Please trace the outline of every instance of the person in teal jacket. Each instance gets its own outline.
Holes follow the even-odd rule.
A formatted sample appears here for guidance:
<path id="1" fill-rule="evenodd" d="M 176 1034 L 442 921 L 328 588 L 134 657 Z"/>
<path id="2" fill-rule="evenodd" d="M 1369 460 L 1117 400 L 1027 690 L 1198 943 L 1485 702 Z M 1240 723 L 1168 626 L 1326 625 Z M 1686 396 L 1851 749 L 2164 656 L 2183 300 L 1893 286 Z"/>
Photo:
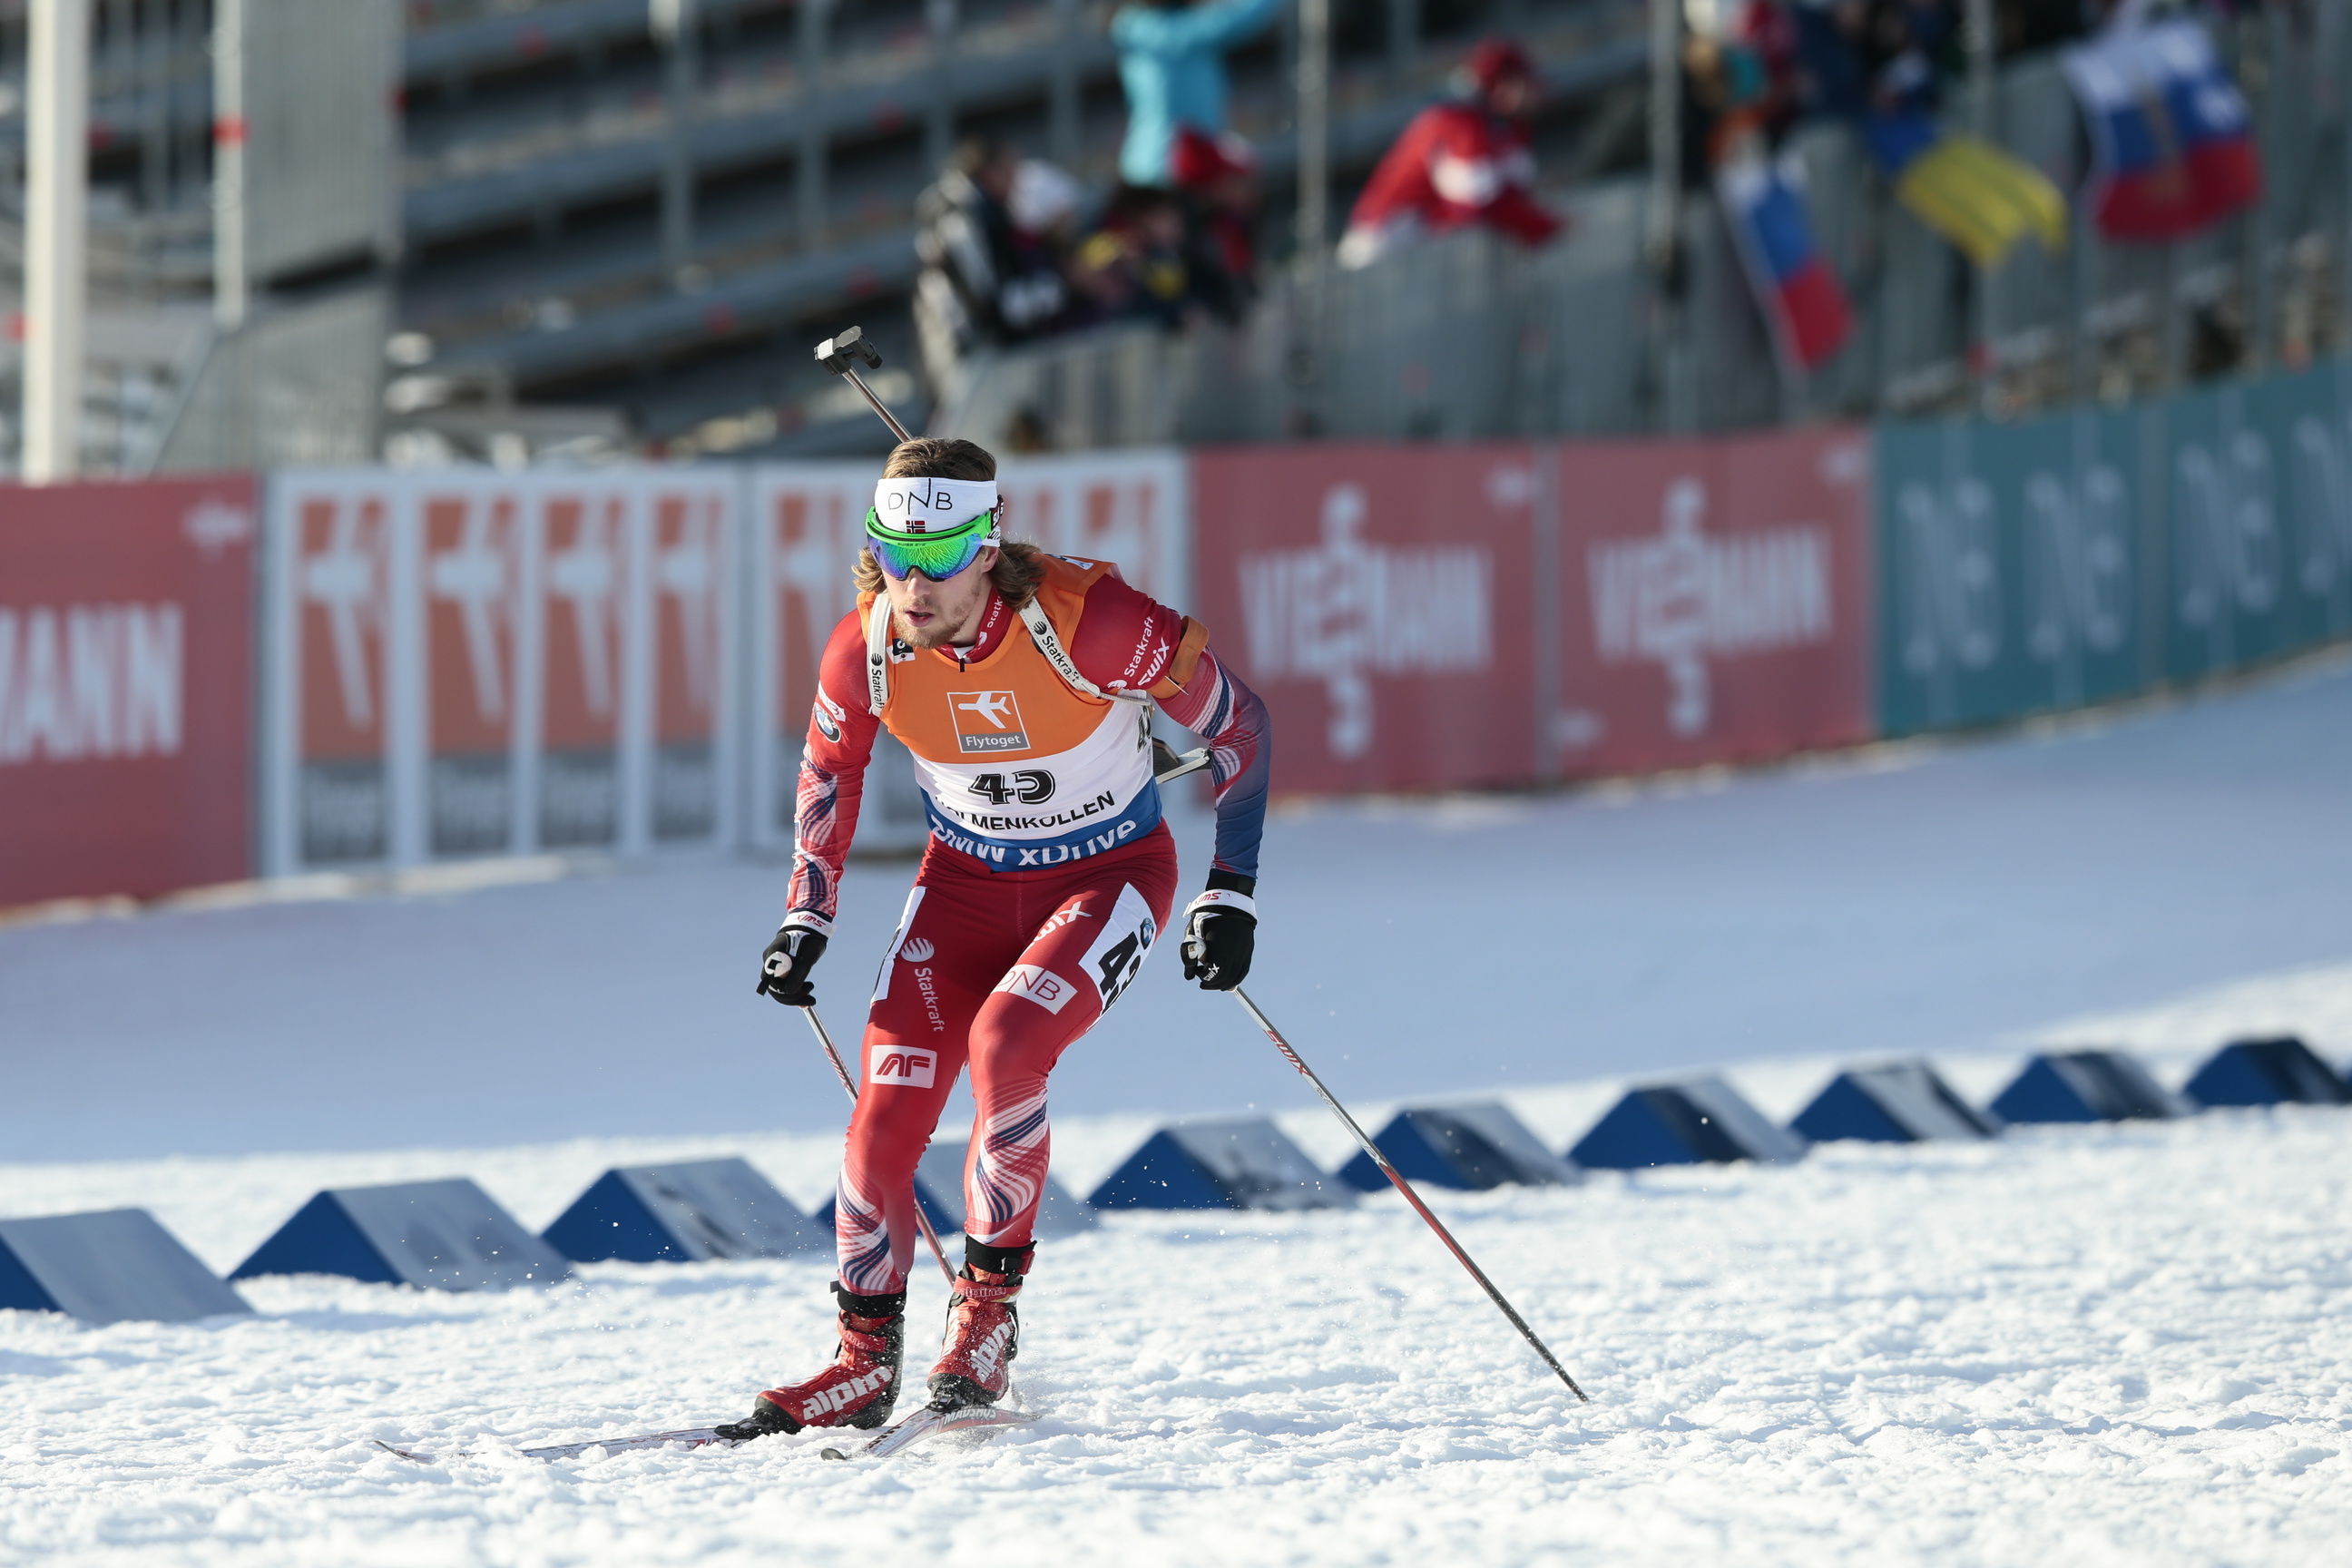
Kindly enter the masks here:
<path id="1" fill-rule="evenodd" d="M 1120 158 L 1120 177 L 1130 185 L 1165 186 L 1171 184 L 1171 150 L 1178 126 L 1190 126 L 1213 138 L 1225 130 L 1227 82 L 1223 54 L 1265 26 L 1283 0 L 1142 0 L 1119 8 L 1109 26 L 1130 116 Z"/>

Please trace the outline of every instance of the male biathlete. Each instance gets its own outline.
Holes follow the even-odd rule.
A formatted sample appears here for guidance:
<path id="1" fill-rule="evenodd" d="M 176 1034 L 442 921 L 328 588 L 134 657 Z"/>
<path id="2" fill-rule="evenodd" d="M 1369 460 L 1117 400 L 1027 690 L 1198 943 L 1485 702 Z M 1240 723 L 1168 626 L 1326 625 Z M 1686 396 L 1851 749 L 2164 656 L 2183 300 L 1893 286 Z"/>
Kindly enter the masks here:
<path id="1" fill-rule="evenodd" d="M 1207 629 L 1128 585 L 1110 563 L 1055 556 L 1004 538 L 993 457 L 968 440 L 919 438 L 899 444 L 886 465 L 856 569 L 858 602 L 828 638 L 801 771 L 789 913 L 763 954 L 759 990 L 787 1006 L 812 1004 L 811 971 L 825 950 L 877 729 L 886 725 L 913 752 L 932 835 L 874 990 L 835 1205 L 839 1352 L 814 1376 L 761 1393 L 747 1420 L 718 1430 L 736 1439 L 814 1426 L 878 1427 L 899 1393 L 907 1276 L 918 1236 L 913 1173 L 959 1073 L 969 1067 L 977 1115 L 965 1165 L 965 1264 L 955 1278 L 943 1348 L 927 1384 L 935 1407 L 993 1404 L 1005 1393 L 1048 1158 L 1047 1078 L 1055 1062 L 1134 979 L 1169 918 L 1179 870 L 1153 773 L 1152 705 L 1209 742 L 1217 813 L 1215 852 L 1205 889 L 1185 910 L 1183 973 L 1208 990 L 1230 990 L 1246 978 L 1255 941 L 1254 891 L 1270 752 L 1265 705 L 1209 651 Z"/>

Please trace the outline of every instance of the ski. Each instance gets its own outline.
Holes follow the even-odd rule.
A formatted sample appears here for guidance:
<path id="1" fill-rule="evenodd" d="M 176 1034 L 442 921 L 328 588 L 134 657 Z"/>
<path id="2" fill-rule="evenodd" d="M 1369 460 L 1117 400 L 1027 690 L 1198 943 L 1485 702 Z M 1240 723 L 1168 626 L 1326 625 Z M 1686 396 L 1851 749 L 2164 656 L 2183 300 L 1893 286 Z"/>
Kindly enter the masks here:
<path id="1" fill-rule="evenodd" d="M 1032 1413 L 991 1406 L 969 1406 L 947 1409 L 928 1406 L 889 1426 L 851 1452 L 830 1447 L 820 1451 L 825 1459 L 892 1457 L 934 1437 L 975 1431 L 986 1432 L 1028 1425 L 1039 1418 Z M 677 1446 L 685 1448 L 739 1446 L 744 1440 L 724 1437 L 712 1428 L 689 1428 L 522 1449 L 523 1456 L 550 1463 L 576 1458 L 596 1448 L 610 1453 Z M 417 1464 L 435 1464 L 433 1455 L 372 1438 L 373 1445 L 384 1452 Z"/>
<path id="2" fill-rule="evenodd" d="M 708 1446 L 736 1447 L 739 1440 L 723 1437 L 712 1428 L 693 1428 L 607 1438 L 520 1450 L 525 1456 L 549 1463 L 573 1458 L 595 1448 L 612 1452 L 658 1447 L 673 1445 L 689 1448 Z M 374 1446 L 387 1453 L 422 1465 L 436 1463 L 433 1455 L 395 1446 L 379 1439 L 371 1439 Z"/>
<path id="3" fill-rule="evenodd" d="M 882 1458 L 900 1454 L 931 1438 L 957 1433 L 997 1430 L 1033 1424 L 1038 1417 L 1031 1413 L 992 1406 L 978 1405 L 946 1408 L 929 1406 L 889 1426 L 852 1452 L 828 1447 L 820 1452 L 824 1459 L 845 1460 L 854 1458 Z"/>
<path id="4" fill-rule="evenodd" d="M 526 1449 L 521 1451 L 525 1456 L 548 1462 L 574 1458 L 591 1450 L 601 1448 L 608 1453 L 665 1447 L 674 1445 L 688 1448 L 709 1446 L 735 1447 L 742 1440 L 725 1437 L 711 1428 L 692 1428 Z"/>
<path id="5" fill-rule="evenodd" d="M 371 1439 L 373 1446 L 387 1453 L 404 1459 L 422 1464 L 430 1464 L 434 1462 L 430 1456 L 396 1447 L 379 1439 Z"/>

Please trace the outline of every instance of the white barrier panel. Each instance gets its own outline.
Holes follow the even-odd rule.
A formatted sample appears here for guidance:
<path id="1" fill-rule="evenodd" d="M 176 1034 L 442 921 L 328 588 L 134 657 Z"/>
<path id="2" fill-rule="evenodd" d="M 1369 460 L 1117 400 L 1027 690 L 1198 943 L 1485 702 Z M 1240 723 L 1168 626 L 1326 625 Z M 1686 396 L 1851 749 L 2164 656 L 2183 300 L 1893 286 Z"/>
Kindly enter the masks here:
<path id="1" fill-rule="evenodd" d="M 854 601 L 852 571 L 877 468 L 871 461 L 726 468 L 634 468 L 560 472 L 287 470 L 268 479 L 264 613 L 263 865 L 266 874 L 567 849 L 639 853 L 667 846 L 790 846 L 795 776 L 824 639 Z M 1188 468 L 1181 452 L 1156 449 L 1006 465 L 1009 531 L 1062 553 L 1117 561 L 1135 585 L 1181 605 L 1189 573 Z M 886 736 L 868 782 L 860 848 L 914 850 L 928 836 L 908 757 Z"/>
<path id="2" fill-rule="evenodd" d="M 638 852 L 659 846 L 737 842 L 739 624 L 730 584 L 740 548 L 740 479 L 724 469 L 642 468 L 562 473 L 288 471 L 270 476 L 265 590 L 263 864 L 267 873 L 571 848 Z"/>
<path id="3" fill-rule="evenodd" d="M 868 461 L 763 466 L 752 468 L 750 480 L 752 559 L 751 838 L 758 846 L 779 849 L 792 843 L 796 775 L 824 642 L 854 602 L 852 574 L 878 467 Z M 1181 608 L 1188 595 L 1191 530 L 1187 461 L 1180 450 L 1157 448 L 1005 462 L 999 479 L 1007 503 L 1006 533 L 1063 554 L 1114 561 L 1135 586 Z M 886 736 L 869 776 L 856 839 L 860 849 L 914 849 L 928 835 L 909 758 Z"/>
<path id="4" fill-rule="evenodd" d="M 793 840 L 797 775 L 824 646 L 835 624 L 855 606 L 853 571 L 879 466 L 870 460 L 760 466 L 751 469 L 751 842 L 762 848 L 787 849 Z M 856 840 L 859 850 L 910 853 L 920 848 L 928 832 L 909 756 L 885 734 L 867 776 Z"/>

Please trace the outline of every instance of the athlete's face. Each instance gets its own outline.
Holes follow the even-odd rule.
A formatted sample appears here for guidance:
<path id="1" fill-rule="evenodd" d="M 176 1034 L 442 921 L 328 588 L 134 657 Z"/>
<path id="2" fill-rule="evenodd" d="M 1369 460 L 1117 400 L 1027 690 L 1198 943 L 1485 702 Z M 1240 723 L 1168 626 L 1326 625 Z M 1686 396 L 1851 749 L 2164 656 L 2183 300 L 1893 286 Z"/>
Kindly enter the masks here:
<path id="1" fill-rule="evenodd" d="M 883 577 L 900 635 L 914 647 L 929 648 L 971 642 L 990 590 L 990 573 L 1000 553 L 993 546 L 983 548 L 967 569 L 940 583 L 912 572 L 903 578 Z"/>

